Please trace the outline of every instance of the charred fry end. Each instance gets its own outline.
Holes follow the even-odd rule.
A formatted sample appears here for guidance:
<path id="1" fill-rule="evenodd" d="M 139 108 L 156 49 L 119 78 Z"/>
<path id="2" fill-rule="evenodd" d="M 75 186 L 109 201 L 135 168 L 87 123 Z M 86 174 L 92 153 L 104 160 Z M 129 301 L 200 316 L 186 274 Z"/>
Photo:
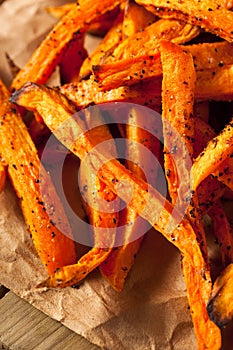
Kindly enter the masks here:
<path id="1" fill-rule="evenodd" d="M 212 295 L 207 306 L 207 309 L 210 319 L 214 322 L 220 327 L 225 326 L 233 317 L 233 301 L 232 297 L 233 283 L 233 264 L 230 264 L 222 273 L 217 279 L 214 284 L 213 288 Z"/>

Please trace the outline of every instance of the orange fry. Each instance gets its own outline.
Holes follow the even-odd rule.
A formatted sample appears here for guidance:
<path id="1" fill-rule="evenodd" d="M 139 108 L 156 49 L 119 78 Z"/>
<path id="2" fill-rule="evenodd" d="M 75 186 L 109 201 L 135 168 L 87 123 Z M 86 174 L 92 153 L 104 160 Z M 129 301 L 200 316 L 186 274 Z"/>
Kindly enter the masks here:
<path id="1" fill-rule="evenodd" d="M 233 121 L 231 121 L 224 129 L 221 133 L 212 139 L 208 144 L 204 150 L 195 160 L 191 170 L 192 189 L 195 191 L 199 185 L 206 177 L 215 172 L 218 168 L 227 158 L 231 158 L 233 151 Z"/>
<path id="2" fill-rule="evenodd" d="M 233 17 L 233 13 L 224 7 L 225 4 L 219 1 L 205 0 L 204 3 L 198 0 L 184 0 L 186 1 L 170 0 L 168 3 L 167 0 L 136 0 L 137 3 L 146 7 L 150 11 L 156 15 L 163 18 L 170 19 L 177 19 L 181 20 L 186 21 L 191 24 L 199 26 L 207 31 L 217 35 L 226 40 L 233 43 L 233 34 L 232 29 Z"/>
<path id="3" fill-rule="evenodd" d="M 59 64 L 67 46 L 78 32 L 81 35 L 87 28 L 90 23 L 100 14 L 112 9 L 125 0 L 104 0 L 100 2 L 94 2 L 90 0 L 84 0 L 80 6 L 76 6 L 74 10 L 68 12 L 57 24 L 41 44 L 35 51 L 23 69 L 22 68 L 14 79 L 11 88 L 13 90 L 20 88 L 26 81 L 33 81 L 39 83 L 45 83 L 52 73 L 57 64 Z"/>
<path id="4" fill-rule="evenodd" d="M 136 213 L 148 221 L 168 239 L 172 243 L 180 250 L 183 257 L 183 271 L 190 303 L 191 307 L 191 312 L 195 327 L 199 348 L 220 349 L 221 337 L 220 331 L 216 326 L 208 317 L 206 309 L 206 304 L 211 292 L 211 282 L 210 275 L 192 227 L 187 219 L 181 217 L 179 212 L 154 189 L 140 178 L 133 174 L 115 159 L 110 160 L 102 153 L 97 152 L 92 154 L 92 160 L 91 167 L 95 174 L 98 168 L 98 177 L 107 185 L 109 189 L 118 194 L 122 199 L 127 201 L 128 186 L 131 185 L 133 195 L 128 204 Z M 26 108 L 33 110 L 37 110 L 43 117 L 46 124 L 63 143 L 75 154 L 82 159 L 93 149 L 93 138 L 87 133 L 83 133 L 83 120 L 80 118 L 74 120 L 72 117 L 74 110 L 67 99 L 55 90 L 46 88 L 35 84 L 27 84 L 11 96 L 11 101 L 19 104 Z M 58 280 L 62 272 L 62 267 L 58 272 L 57 276 Z M 103 167 L 97 168 L 100 160 Z M 68 127 L 69 133 L 66 132 Z M 98 142 L 97 138 L 94 142 Z M 211 338 L 208 334 L 212 334 Z"/>
<path id="5" fill-rule="evenodd" d="M 0 107 L 1 111 L 0 132 L 0 152 L 8 167 L 8 173 L 18 197 L 26 223 L 31 234 L 34 245 L 43 263 L 50 274 L 51 274 L 58 268 L 75 262 L 76 258 L 74 243 L 71 239 L 72 235 L 70 226 L 50 178 L 46 171 L 43 168 L 38 157 L 37 151 L 20 116 L 14 108 L 8 101 L 10 95 L 1 81 L 0 84 Z M 41 192 L 41 188 L 46 188 L 46 195 L 49 205 L 47 206 Z"/>
<path id="6" fill-rule="evenodd" d="M 191 160 L 193 155 L 194 133 L 193 107 L 194 99 L 194 88 L 196 76 L 191 54 L 186 53 L 178 46 L 166 41 L 161 41 L 160 48 L 163 71 L 162 94 L 162 106 L 163 110 L 162 114 L 164 142 L 164 164 L 170 197 L 173 203 L 179 200 L 179 206 L 182 207 L 182 203 L 186 202 L 186 198 L 190 196 L 189 172 L 191 165 Z"/>

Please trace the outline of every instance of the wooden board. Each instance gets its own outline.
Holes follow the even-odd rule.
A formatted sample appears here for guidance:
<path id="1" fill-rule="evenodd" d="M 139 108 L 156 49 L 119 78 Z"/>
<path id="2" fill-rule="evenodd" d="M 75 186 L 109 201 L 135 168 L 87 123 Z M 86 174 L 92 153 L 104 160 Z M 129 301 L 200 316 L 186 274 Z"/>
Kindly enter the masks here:
<path id="1" fill-rule="evenodd" d="M 56 321 L 50 318 L 26 302 L 4 287 L 0 285 L 0 349 L 13 350 L 52 350 L 50 349 L 57 350 L 75 349 L 84 350 L 98 350 L 100 348 L 92 344 L 82 337 L 78 335 Z"/>

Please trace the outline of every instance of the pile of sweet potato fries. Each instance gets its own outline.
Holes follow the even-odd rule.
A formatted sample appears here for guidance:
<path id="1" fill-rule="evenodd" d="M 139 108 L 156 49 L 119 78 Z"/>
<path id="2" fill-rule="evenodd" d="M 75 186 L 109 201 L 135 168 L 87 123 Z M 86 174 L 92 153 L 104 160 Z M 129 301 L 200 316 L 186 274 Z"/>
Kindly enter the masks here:
<path id="1" fill-rule="evenodd" d="M 0 191 L 4 188 L 5 180 L 8 175 L 19 199 L 23 214 L 36 249 L 50 277 L 38 286 L 47 287 L 67 287 L 78 283 L 97 267 L 115 290 L 121 291 L 144 237 L 134 240 L 135 220 L 139 215 L 179 249 L 182 259 L 182 269 L 187 291 L 187 295 L 199 349 L 221 349 L 221 327 L 231 319 L 233 314 L 233 243 L 232 228 L 223 208 L 222 201 L 227 195 L 232 199 L 233 181 L 233 119 L 228 118 L 225 127 L 214 131 L 210 106 L 213 101 L 229 101 L 233 99 L 233 14 L 231 1 L 207 0 L 103 0 L 99 1 L 82 0 L 57 8 L 49 7 L 48 11 L 59 19 L 56 25 L 36 50 L 25 66 L 15 76 L 9 89 L 0 83 L 0 156 Z M 77 261 L 75 247 L 70 225 L 50 177 L 41 164 L 37 146 L 40 133 L 53 133 L 64 146 L 82 161 L 95 146 L 113 138 L 108 125 L 103 124 L 91 129 L 92 118 L 102 118 L 84 107 L 92 105 L 101 105 L 108 102 L 131 102 L 128 115 L 131 121 L 127 126 L 119 125 L 119 132 L 123 138 L 139 143 L 148 148 L 163 166 L 168 190 L 168 198 L 164 198 L 158 189 L 156 173 L 150 184 L 141 168 L 140 152 L 136 146 L 127 146 L 126 153 L 134 162 L 127 160 L 123 163 L 118 160 L 115 149 L 111 160 L 105 161 L 105 155 L 97 152 L 93 156 L 92 161 L 82 175 L 88 198 L 83 204 L 89 223 L 93 226 L 94 246 Z M 222 273 L 213 284 L 203 219 L 206 214 L 212 219 L 222 261 Z M 137 127 L 137 120 L 142 117 L 133 104 L 145 106 L 161 114 L 163 145 L 147 130 Z M 98 47 L 89 55 L 85 48 L 85 37 L 88 32 L 103 36 Z M 125 244 L 114 248 L 114 233 L 119 225 L 125 225 Z M 55 88 L 47 87 L 46 82 L 58 65 L 60 69 L 61 85 Z M 115 208 L 114 212 L 93 206 L 98 194 L 108 203 L 114 202 Z M 121 200 L 125 200 L 127 185 L 131 185 L 133 195 L 123 210 L 119 210 Z M 34 114 L 29 132 L 24 120 L 25 110 L 31 110 Z M 83 110 L 82 118 L 73 118 L 74 113 Z M 41 185 L 46 189 L 46 201 L 40 192 Z M 89 131 L 82 134 L 83 124 Z M 101 158 L 102 165 L 99 169 L 97 164 Z M 184 206 L 187 212 L 180 217 Z M 98 177 L 88 176 L 97 172 Z M 104 228 L 104 234 L 100 234 L 100 228 Z"/>

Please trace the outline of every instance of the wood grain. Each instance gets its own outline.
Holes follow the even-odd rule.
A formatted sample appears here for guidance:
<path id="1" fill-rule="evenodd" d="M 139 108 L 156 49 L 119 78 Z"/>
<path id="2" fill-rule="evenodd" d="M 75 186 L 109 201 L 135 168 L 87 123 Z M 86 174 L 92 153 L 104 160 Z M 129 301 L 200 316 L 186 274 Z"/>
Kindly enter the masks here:
<path id="1" fill-rule="evenodd" d="M 11 292 L 7 292 L 6 288 L 0 285 L 0 296 L 5 292 L 7 293 L 0 299 L 0 349 L 15 350 L 21 350 L 25 349 L 30 350 L 51 350 L 49 349 L 58 350 L 74 349 L 85 350 L 98 350 L 100 348 L 92 344 L 82 337 L 78 335 L 56 321 L 50 318 Z"/>

